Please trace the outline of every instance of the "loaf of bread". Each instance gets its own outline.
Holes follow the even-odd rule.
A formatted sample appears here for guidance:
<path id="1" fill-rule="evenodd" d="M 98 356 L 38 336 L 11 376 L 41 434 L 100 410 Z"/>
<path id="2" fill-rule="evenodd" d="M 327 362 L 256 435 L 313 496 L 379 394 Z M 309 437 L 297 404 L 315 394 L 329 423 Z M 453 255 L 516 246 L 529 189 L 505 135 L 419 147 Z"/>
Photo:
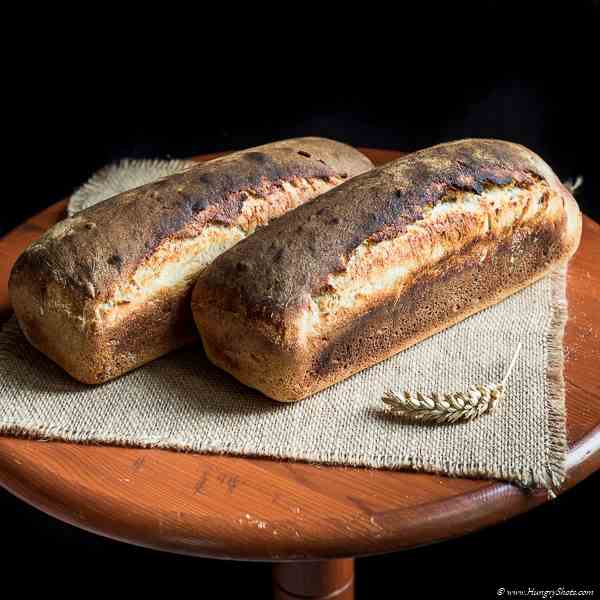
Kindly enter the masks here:
<path id="1" fill-rule="evenodd" d="M 278 401 L 300 400 L 394 354 L 527 286 L 573 254 L 580 240 L 581 218 L 576 202 L 548 166 L 537 155 L 522 146 L 502 141 L 473 139 L 444 144 L 409 155 L 357 177 L 288 214 L 218 258 L 197 280 L 191 306 L 209 359 L 241 381 Z"/>
<path id="2" fill-rule="evenodd" d="M 373 166 L 363 154 L 344 144 L 321 138 L 300 138 L 270 144 L 226 156 L 119 195 L 57 224 L 22 254 L 12 270 L 9 284 L 11 301 L 22 330 L 31 343 L 77 379 L 87 383 L 102 383 L 164 354 L 198 337 L 189 306 L 192 286 L 197 276 L 213 259 L 264 224 Z"/>

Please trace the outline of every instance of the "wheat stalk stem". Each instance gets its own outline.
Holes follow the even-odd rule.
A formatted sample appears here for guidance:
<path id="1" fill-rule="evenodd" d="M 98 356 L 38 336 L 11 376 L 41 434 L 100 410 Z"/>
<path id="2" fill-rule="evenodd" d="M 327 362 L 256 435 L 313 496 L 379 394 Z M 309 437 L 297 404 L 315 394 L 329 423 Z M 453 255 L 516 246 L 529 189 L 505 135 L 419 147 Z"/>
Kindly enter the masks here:
<path id="1" fill-rule="evenodd" d="M 564 182 L 565 187 L 573 194 L 580 188 L 583 183 L 583 177 L 579 174 L 575 179 L 574 181 L 570 180 L 570 179 Z"/>
<path id="2" fill-rule="evenodd" d="M 518 356 L 522 347 L 522 342 L 520 342 L 517 347 L 514 354 L 510 364 L 501 383 L 505 385 L 511 373 L 516 362 Z"/>

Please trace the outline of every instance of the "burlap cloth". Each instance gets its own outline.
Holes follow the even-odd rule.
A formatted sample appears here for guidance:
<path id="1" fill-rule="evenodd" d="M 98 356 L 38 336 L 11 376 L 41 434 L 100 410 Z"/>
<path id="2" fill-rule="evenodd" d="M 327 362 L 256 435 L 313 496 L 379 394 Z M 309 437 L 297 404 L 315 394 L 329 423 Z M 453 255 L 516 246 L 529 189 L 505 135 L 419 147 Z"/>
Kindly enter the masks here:
<path id="1" fill-rule="evenodd" d="M 564 480 L 566 445 L 562 339 L 566 314 L 565 278 L 562 270 L 496 305 L 392 358 L 297 404 L 280 404 L 269 400 L 208 363 L 200 343 L 162 358 L 111 382 L 96 387 L 78 383 L 27 343 L 13 317 L 0 332 L 0 433 L 72 441 L 164 448 L 213 453 L 262 456 L 325 463 L 394 469 L 409 468 L 453 475 L 505 479 L 526 486 L 554 488 Z M 518 343 L 524 344 L 507 386 L 507 394 L 494 411 L 470 422 L 443 425 L 407 424 L 386 412 L 380 398 L 385 390 L 458 392 L 475 383 L 499 383 Z"/>

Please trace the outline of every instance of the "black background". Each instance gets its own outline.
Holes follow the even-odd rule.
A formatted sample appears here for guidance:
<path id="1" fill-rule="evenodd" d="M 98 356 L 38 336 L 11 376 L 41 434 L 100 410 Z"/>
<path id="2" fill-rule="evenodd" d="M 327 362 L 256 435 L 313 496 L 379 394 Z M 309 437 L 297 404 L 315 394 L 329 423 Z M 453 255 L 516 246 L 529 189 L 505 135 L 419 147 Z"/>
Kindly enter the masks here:
<path id="1" fill-rule="evenodd" d="M 5 148 L 11 160 L 3 178 L 6 192 L 0 222 L 0 235 L 75 189 L 101 166 L 124 157 L 177 157 L 246 147 L 298 135 L 322 135 L 360 146 L 412 150 L 461 137 L 495 137 L 523 143 L 542 155 L 563 180 L 583 174 L 584 184 L 577 197 L 584 212 L 600 220 L 598 162 L 599 58 L 600 9 L 594 2 L 462 3 L 445 6 L 424 2 L 419 9 L 387 5 L 329 7 L 308 4 L 273 7 L 225 7 L 221 14 L 202 6 L 202 12 L 172 14 L 173 7 L 145 11 L 133 25 L 118 13 L 88 14 L 58 30 L 58 15 L 37 13 L 10 48 L 6 73 L 8 107 L 4 113 Z M 359 597 L 403 596 L 413 589 L 421 595 L 494 597 L 496 588 L 513 584 L 578 584 L 599 582 L 597 550 L 585 548 L 599 532 L 597 510 L 600 476 L 596 474 L 557 500 L 526 515 L 458 540 L 400 554 L 358 560 L 357 570 Z M 48 590 L 48 581 L 75 571 L 90 580 L 96 590 L 154 594 L 163 584 L 173 591 L 188 589 L 199 595 L 206 586 L 222 586 L 224 597 L 243 594 L 259 598 L 270 578 L 267 565 L 208 561 L 168 555 L 105 540 L 50 519 L 1 491 L 3 566 L 9 570 L 28 569 L 28 587 Z"/>

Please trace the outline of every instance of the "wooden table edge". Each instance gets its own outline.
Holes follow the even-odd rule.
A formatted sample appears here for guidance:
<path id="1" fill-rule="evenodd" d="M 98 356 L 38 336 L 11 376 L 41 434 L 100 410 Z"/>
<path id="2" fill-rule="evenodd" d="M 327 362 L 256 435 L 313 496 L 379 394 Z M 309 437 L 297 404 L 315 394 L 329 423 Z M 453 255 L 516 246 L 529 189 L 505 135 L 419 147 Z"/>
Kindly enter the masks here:
<path id="1" fill-rule="evenodd" d="M 277 548 L 249 554 L 247 546 L 236 548 L 230 545 L 225 552 L 212 552 L 199 541 L 198 547 L 190 540 L 189 545 L 174 543 L 171 548 L 167 539 L 161 539 L 159 545 L 143 534 L 155 528 L 156 523 L 150 518 L 146 524 L 138 521 L 132 529 L 126 519 L 119 521 L 111 531 L 107 526 L 106 515 L 99 512 L 91 520 L 89 513 L 83 519 L 68 510 L 69 502 L 53 488 L 44 487 L 34 488 L 31 481 L 23 481 L 19 476 L 19 469 L 15 467 L 19 446 L 29 444 L 69 444 L 65 442 L 43 442 L 0 436 L 0 449 L 10 440 L 11 451 L 0 451 L 0 468 L 3 472 L 1 487 L 28 504 L 62 521 L 98 535 L 148 548 L 180 554 L 209 558 L 230 559 L 246 561 L 292 562 L 370 556 L 399 551 L 448 540 L 469 533 L 477 531 L 528 511 L 548 501 L 548 493 L 545 489 L 527 490 L 506 482 L 490 481 L 480 489 L 465 494 L 461 494 L 423 506 L 431 513 L 428 525 L 432 532 L 431 538 L 424 542 L 414 543 L 412 513 L 404 509 L 371 512 L 369 517 L 383 533 L 375 542 L 371 541 L 369 552 L 361 552 L 356 543 L 356 538 L 350 534 L 346 537 L 339 535 L 330 540 L 323 540 L 315 552 L 290 552 L 284 556 Z M 567 478 L 558 495 L 565 492 L 600 468 L 600 425 L 569 449 L 567 460 Z M 137 449 L 146 452 L 171 452 L 159 449 Z M 123 504 L 123 514 L 127 514 L 127 504 Z M 415 522 L 415 527 L 421 528 L 421 524 Z M 259 541 L 264 545 L 264 536 Z"/>

